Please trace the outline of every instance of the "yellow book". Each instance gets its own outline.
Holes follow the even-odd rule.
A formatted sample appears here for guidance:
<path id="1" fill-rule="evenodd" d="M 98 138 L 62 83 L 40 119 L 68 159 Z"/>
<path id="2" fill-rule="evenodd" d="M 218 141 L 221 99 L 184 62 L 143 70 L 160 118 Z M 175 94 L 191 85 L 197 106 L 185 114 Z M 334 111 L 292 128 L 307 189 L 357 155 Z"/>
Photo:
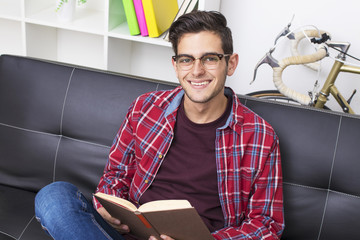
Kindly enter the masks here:
<path id="1" fill-rule="evenodd" d="M 178 4 L 177 0 L 142 0 L 144 11 L 147 26 L 149 34 L 149 37 L 158 37 L 169 28 L 175 17 L 178 11 Z"/>

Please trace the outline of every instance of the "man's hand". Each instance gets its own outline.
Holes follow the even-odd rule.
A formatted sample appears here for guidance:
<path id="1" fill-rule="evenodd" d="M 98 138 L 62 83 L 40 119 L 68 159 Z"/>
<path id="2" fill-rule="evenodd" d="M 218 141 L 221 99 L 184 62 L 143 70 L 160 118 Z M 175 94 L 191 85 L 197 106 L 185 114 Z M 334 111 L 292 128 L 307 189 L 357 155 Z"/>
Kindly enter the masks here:
<path id="1" fill-rule="evenodd" d="M 120 220 L 113 217 L 109 214 L 105 208 L 101 207 L 97 209 L 98 213 L 114 228 L 121 233 L 126 233 L 130 232 L 130 230 L 128 226 L 124 224 L 123 223 L 122 225 Z M 161 240 L 174 240 L 174 239 L 165 235 L 161 235 Z M 151 240 L 158 240 L 154 237 L 152 236 L 148 239 Z"/>
<path id="2" fill-rule="evenodd" d="M 124 224 L 121 224 L 121 221 L 118 219 L 114 218 L 109 214 L 105 208 L 101 207 L 97 209 L 97 211 L 111 226 L 121 233 L 128 233 L 130 230 L 128 226 Z"/>

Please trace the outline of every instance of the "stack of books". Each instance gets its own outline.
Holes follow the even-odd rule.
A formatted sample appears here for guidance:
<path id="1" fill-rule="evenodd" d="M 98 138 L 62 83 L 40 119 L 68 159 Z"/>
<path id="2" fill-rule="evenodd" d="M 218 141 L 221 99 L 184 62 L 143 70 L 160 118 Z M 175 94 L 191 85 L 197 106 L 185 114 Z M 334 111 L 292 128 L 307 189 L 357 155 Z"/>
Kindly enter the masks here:
<path id="1" fill-rule="evenodd" d="M 158 37 L 168 30 L 172 22 L 176 20 L 180 16 L 184 14 L 192 11 L 197 8 L 198 0 L 183 0 L 183 1 L 179 9 L 178 4 L 178 0 L 122 0 L 126 19 L 129 29 L 131 35 L 137 35 L 153 37 Z M 166 33 L 164 37 L 165 40 L 168 40 L 168 34 Z"/>

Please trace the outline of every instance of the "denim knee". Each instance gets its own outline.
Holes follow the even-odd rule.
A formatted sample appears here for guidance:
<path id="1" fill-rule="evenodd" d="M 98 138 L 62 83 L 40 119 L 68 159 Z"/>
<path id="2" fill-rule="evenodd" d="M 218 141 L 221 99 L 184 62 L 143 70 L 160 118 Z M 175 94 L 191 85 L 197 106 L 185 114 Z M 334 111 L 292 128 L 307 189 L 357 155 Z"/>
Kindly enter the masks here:
<path id="1" fill-rule="evenodd" d="M 35 209 L 41 209 L 45 206 L 43 205 L 51 206 L 55 203 L 56 205 L 56 202 L 60 202 L 63 200 L 59 197 L 62 196 L 66 196 L 73 193 L 77 191 L 76 187 L 70 183 L 66 182 L 54 182 L 42 188 L 37 194 L 35 198 Z"/>
<path id="2" fill-rule="evenodd" d="M 36 217 L 41 223 L 50 222 L 50 218 L 54 216 L 58 216 L 63 210 L 61 204 L 63 201 L 63 196 L 68 196 L 73 194 L 78 189 L 73 185 L 69 183 L 65 182 L 55 182 L 46 186 L 40 190 L 37 194 L 35 198 L 35 213 Z"/>
<path id="3" fill-rule="evenodd" d="M 40 222 L 45 231 L 55 239 L 95 239 L 99 240 L 118 239 L 124 239 L 118 232 L 107 223 L 93 207 L 91 203 L 81 193 L 76 186 L 66 182 L 56 182 L 46 186 L 37 193 L 35 200 L 35 211 L 37 220 Z"/>

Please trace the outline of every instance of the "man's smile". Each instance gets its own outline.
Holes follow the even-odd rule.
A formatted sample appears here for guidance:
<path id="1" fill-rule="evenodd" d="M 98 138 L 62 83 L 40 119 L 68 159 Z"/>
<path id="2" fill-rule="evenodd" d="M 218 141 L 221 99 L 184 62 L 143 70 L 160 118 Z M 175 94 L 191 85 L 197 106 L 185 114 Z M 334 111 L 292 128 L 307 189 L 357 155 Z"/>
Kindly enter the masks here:
<path id="1" fill-rule="evenodd" d="M 194 86 L 205 86 L 209 84 L 211 82 L 208 80 L 204 80 L 206 81 L 189 81 L 190 84 Z"/>

